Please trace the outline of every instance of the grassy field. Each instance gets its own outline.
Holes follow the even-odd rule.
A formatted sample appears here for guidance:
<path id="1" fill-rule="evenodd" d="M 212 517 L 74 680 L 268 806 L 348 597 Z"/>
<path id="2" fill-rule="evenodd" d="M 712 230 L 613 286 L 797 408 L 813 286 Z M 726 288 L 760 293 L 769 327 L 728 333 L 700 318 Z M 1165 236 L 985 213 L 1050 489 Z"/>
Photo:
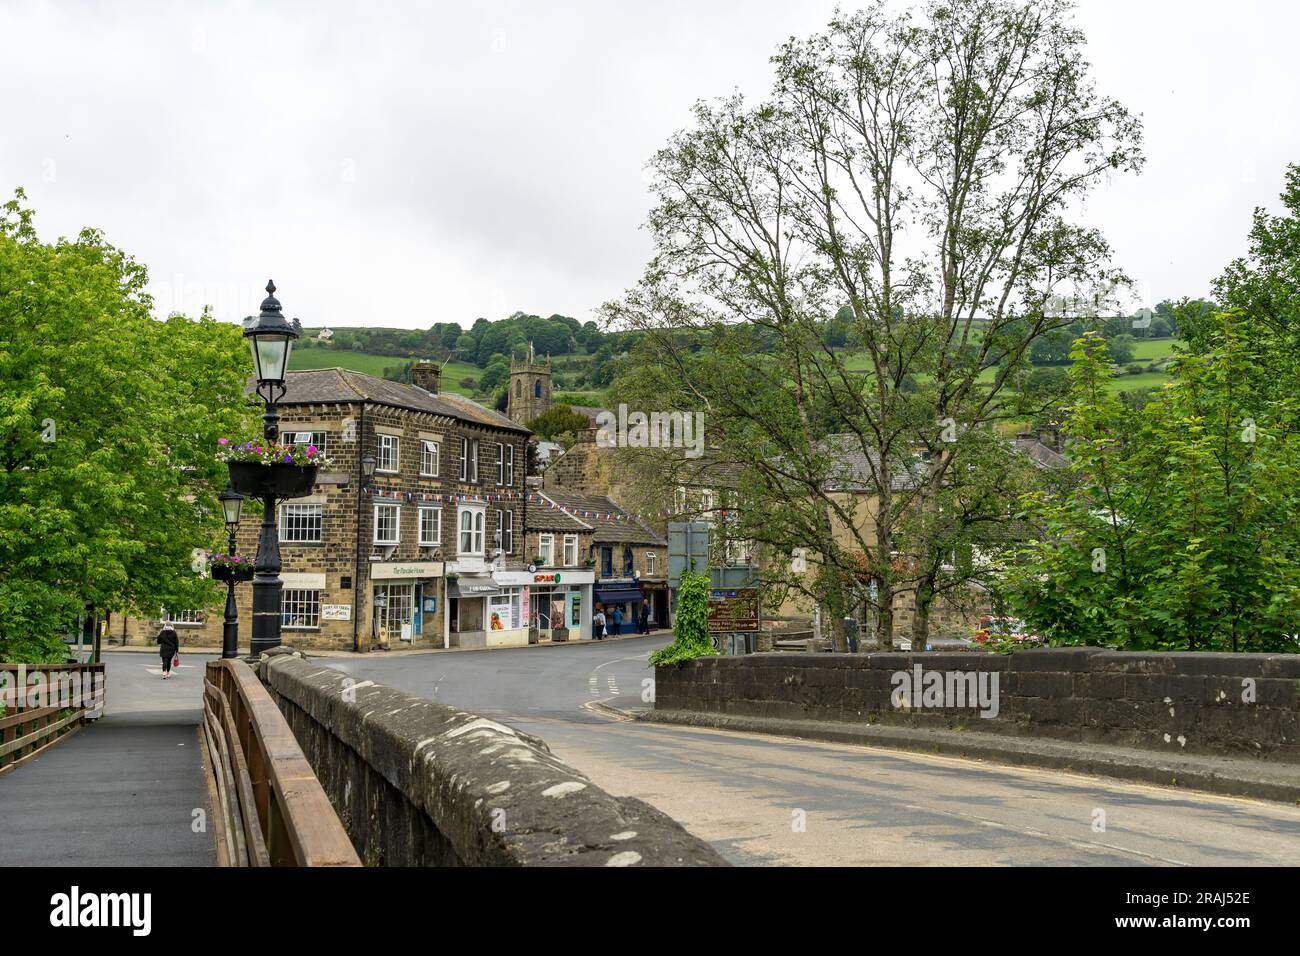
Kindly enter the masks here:
<path id="1" fill-rule="evenodd" d="M 339 367 L 383 378 L 384 369 L 402 364 L 406 360 L 400 357 L 376 355 L 357 351 L 296 346 L 291 354 L 290 370 L 303 370 Z M 476 366 L 463 362 L 453 361 L 444 366 L 441 382 L 442 390 L 473 397 L 473 390 L 461 385 L 461 380 L 467 377 L 477 379 L 481 372 Z"/>

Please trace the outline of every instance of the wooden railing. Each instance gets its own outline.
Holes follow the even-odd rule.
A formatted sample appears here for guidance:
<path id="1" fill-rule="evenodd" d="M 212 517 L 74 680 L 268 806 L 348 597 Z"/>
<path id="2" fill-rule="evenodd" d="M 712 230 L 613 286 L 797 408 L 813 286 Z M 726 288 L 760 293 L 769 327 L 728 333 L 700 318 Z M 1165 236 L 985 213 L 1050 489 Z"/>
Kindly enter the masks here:
<path id="1" fill-rule="evenodd" d="M 4 772 L 30 758 L 52 744 L 78 730 L 85 722 L 102 716 L 105 697 L 104 664 L 34 664 L 0 663 L 0 772 Z M 41 675 L 33 685 L 34 675 Z"/>
<path id="2" fill-rule="evenodd" d="M 342 825 L 286 721 L 249 665 L 240 659 L 224 659 L 207 663 L 205 686 L 203 730 L 215 789 L 219 864 L 231 866 L 357 866 L 361 865 Z"/>

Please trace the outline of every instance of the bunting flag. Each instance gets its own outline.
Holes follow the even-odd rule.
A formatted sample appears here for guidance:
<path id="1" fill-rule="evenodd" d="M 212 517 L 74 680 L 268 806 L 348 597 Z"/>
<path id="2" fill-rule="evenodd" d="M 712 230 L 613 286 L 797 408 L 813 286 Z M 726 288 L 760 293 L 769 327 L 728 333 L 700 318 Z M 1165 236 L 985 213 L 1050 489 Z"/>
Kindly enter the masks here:
<path id="1" fill-rule="evenodd" d="M 445 494 L 409 491 L 372 486 L 369 491 L 373 497 L 411 501 L 464 502 L 497 502 L 521 500 L 532 503 L 543 504 L 554 510 L 558 510 L 576 517 L 621 521 L 630 520 L 641 521 L 640 516 L 622 512 L 605 512 L 574 508 L 556 503 L 538 494 L 515 491 L 507 491 L 479 494 L 467 494 L 457 493 Z"/>

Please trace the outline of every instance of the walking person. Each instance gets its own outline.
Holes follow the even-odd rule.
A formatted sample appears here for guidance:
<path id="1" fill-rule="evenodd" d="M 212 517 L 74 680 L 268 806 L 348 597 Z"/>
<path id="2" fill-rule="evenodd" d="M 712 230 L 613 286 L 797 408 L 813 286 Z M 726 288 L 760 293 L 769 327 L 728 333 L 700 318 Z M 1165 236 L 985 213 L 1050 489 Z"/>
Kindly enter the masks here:
<path id="1" fill-rule="evenodd" d="M 169 679 L 173 664 L 178 654 L 179 642 L 177 633 L 170 623 L 165 623 L 156 638 L 162 663 L 163 679 Z"/>
<path id="2" fill-rule="evenodd" d="M 603 610 L 598 609 L 593 619 L 593 639 L 598 640 L 603 640 L 605 624 L 605 616 Z"/>
<path id="3" fill-rule="evenodd" d="M 650 634 L 649 621 L 649 606 L 648 602 L 643 602 L 640 609 L 639 632 L 644 635 Z"/>
<path id="4" fill-rule="evenodd" d="M 616 605 L 613 611 L 612 617 L 613 623 L 611 633 L 615 635 L 621 634 L 623 619 L 623 613 L 621 605 Z"/>

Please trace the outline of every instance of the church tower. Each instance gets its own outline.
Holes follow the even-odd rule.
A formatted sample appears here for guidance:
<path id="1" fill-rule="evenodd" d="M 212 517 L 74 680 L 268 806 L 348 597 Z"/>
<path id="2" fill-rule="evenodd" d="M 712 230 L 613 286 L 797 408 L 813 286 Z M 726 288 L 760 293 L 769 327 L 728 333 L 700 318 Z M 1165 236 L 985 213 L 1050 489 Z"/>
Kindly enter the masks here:
<path id="1" fill-rule="evenodd" d="M 538 362 L 530 342 L 527 360 L 521 362 L 511 361 L 508 404 L 508 417 L 516 423 L 524 425 L 551 408 L 551 366 L 549 355 L 544 363 Z"/>

